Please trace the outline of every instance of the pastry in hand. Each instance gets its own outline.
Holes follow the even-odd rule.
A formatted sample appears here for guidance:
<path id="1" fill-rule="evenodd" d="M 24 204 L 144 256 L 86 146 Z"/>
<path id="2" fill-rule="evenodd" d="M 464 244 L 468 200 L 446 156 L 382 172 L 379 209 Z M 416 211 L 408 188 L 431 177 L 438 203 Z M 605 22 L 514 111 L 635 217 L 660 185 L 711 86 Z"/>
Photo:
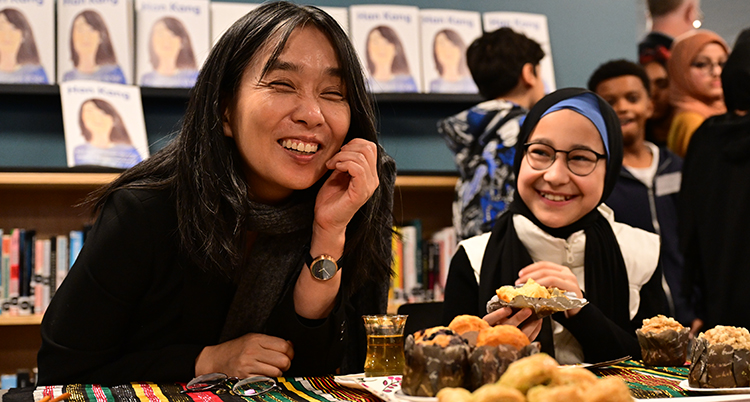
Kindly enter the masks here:
<path id="1" fill-rule="evenodd" d="M 537 283 L 533 279 L 529 278 L 523 286 L 519 287 L 508 285 L 500 287 L 496 291 L 498 298 L 507 302 L 512 302 L 515 297 L 520 295 L 521 296 L 539 298 L 547 298 L 551 297 L 550 291 L 545 287 Z"/>
<path id="2" fill-rule="evenodd" d="M 578 298 L 571 292 L 567 293 L 557 288 L 547 288 L 529 278 L 525 284 L 519 287 L 507 285 L 496 289 L 496 295 L 491 298 L 487 303 L 486 308 L 487 312 L 490 313 L 504 307 L 509 307 L 515 312 L 524 308 L 529 308 L 533 313 L 527 320 L 537 320 L 555 313 L 585 306 L 588 302 L 584 299 Z"/>

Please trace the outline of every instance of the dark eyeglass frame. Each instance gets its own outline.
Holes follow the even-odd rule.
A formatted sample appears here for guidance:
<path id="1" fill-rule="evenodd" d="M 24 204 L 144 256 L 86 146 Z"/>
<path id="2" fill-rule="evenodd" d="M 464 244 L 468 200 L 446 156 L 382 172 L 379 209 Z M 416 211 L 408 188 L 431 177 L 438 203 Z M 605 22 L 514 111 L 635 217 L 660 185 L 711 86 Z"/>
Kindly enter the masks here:
<path id="1" fill-rule="evenodd" d="M 540 171 L 547 170 L 553 165 L 557 158 L 557 153 L 562 153 L 566 155 L 565 160 L 566 166 L 571 173 L 577 176 L 582 177 L 588 176 L 595 170 L 599 160 L 602 159 L 606 159 L 607 155 L 599 153 L 590 149 L 584 148 L 576 148 L 569 150 L 559 150 L 547 144 L 539 142 L 532 142 L 523 144 L 524 154 L 530 167 L 535 170 Z M 578 173 L 573 170 L 570 165 L 570 153 L 575 152 L 589 152 L 596 156 L 595 161 L 590 171 L 584 174 Z M 538 145 L 539 146 L 543 146 L 553 151 L 552 156 L 548 165 L 542 168 L 538 167 L 538 161 L 534 161 L 529 155 L 529 147 Z"/>
<path id="2" fill-rule="evenodd" d="M 185 389 L 180 392 L 185 393 L 209 391 L 216 389 L 228 388 L 231 383 L 235 382 L 230 389 L 234 394 L 242 396 L 255 396 L 264 394 L 278 388 L 278 384 L 274 378 L 263 376 L 256 376 L 240 379 L 237 377 L 230 377 L 223 373 L 207 373 L 194 378 L 187 384 Z"/>
<path id="3" fill-rule="evenodd" d="M 709 75 L 714 73 L 717 66 L 723 70 L 727 60 L 716 63 L 710 61 L 703 61 L 693 62 L 689 65 L 692 67 L 700 70 L 703 74 Z"/>

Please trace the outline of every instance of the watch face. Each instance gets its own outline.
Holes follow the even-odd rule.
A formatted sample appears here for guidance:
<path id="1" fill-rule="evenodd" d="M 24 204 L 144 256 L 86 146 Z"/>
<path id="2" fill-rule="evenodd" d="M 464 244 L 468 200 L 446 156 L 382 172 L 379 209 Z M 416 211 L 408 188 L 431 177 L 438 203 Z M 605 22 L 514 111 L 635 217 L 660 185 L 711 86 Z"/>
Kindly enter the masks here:
<path id="1" fill-rule="evenodd" d="M 311 271 L 312 275 L 316 278 L 320 280 L 328 280 L 332 278 L 336 273 L 338 268 L 335 262 L 327 259 L 319 259 L 314 262 Z"/>

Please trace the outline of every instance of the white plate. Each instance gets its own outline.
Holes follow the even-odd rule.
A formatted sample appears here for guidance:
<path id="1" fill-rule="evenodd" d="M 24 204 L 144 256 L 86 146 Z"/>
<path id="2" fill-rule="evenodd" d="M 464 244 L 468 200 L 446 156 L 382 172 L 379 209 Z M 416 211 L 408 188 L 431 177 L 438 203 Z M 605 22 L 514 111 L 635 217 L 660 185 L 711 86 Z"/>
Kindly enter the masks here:
<path id="1" fill-rule="evenodd" d="M 376 381 L 379 379 L 376 377 L 365 377 L 363 372 L 358 374 L 342 375 L 338 376 L 334 376 L 334 381 L 339 384 L 345 387 L 355 389 L 369 391 L 363 384 L 371 381 Z"/>
<path id="2" fill-rule="evenodd" d="M 689 386 L 688 380 L 684 380 L 679 383 L 679 387 L 687 391 L 699 393 L 710 394 L 743 394 L 750 393 L 750 387 L 724 388 L 694 388 Z"/>
<path id="3" fill-rule="evenodd" d="M 435 397 L 413 396 L 407 395 L 400 389 L 395 392 L 397 398 L 401 399 L 402 400 L 413 402 L 433 402 L 437 401 L 437 398 Z"/>

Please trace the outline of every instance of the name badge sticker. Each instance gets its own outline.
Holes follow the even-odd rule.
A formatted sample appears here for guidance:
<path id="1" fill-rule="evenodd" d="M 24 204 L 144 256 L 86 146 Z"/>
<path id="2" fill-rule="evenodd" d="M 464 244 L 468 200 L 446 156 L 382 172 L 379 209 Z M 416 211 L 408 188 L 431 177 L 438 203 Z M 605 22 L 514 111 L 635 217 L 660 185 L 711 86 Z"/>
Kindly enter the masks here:
<path id="1" fill-rule="evenodd" d="M 681 183 L 681 172 L 675 172 L 656 177 L 655 184 L 655 193 L 656 197 L 659 197 L 679 192 Z"/>

